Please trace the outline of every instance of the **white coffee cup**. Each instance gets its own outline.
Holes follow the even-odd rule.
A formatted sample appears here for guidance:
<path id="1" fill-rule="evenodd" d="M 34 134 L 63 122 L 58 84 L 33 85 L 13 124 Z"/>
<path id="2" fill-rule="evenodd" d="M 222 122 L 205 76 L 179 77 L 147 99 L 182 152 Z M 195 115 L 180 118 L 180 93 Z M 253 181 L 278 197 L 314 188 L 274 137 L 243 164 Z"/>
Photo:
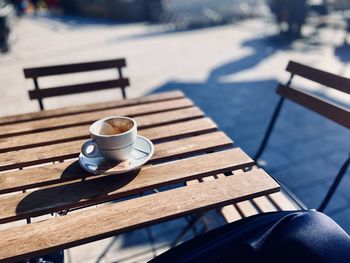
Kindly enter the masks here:
<path id="1" fill-rule="evenodd" d="M 87 157 L 92 158 L 97 157 L 100 155 L 109 160 L 122 161 L 129 159 L 133 150 L 137 137 L 137 125 L 136 121 L 130 118 L 121 116 L 112 116 L 97 121 L 92 124 L 89 129 L 91 136 L 92 140 L 86 142 L 82 145 L 81 152 Z"/>

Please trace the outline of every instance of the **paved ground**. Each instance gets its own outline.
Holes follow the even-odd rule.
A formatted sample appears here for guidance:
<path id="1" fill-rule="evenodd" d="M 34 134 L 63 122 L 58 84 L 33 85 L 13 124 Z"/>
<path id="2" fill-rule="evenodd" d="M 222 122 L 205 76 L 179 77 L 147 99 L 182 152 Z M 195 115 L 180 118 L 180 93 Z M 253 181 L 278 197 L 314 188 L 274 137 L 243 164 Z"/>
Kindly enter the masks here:
<path id="1" fill-rule="evenodd" d="M 123 24 L 71 18 L 57 19 L 27 17 L 17 24 L 18 39 L 11 53 L 0 55 L 1 115 L 19 113 L 37 110 L 37 103 L 28 101 L 27 92 L 32 83 L 23 79 L 21 68 L 30 66 L 120 57 L 126 57 L 128 62 L 127 75 L 131 77 L 132 86 L 129 90 L 130 97 L 174 89 L 181 89 L 191 98 L 231 136 L 235 143 L 251 155 L 255 153 L 278 99 L 274 92 L 278 81 L 286 81 L 289 75 L 283 72 L 289 58 L 298 61 L 350 77 L 350 68 L 347 64 L 350 60 L 350 47 L 343 45 L 344 34 L 340 31 L 323 29 L 315 35 L 312 28 L 306 29 L 310 37 L 289 44 L 274 36 L 276 29 L 269 21 L 251 20 L 237 24 L 193 31 L 167 32 L 164 27 L 141 24 Z M 346 158 L 350 148 L 350 134 L 348 130 L 288 101 L 284 106 L 267 150 L 263 156 L 267 163 L 266 169 L 289 188 L 311 208 L 318 206 L 342 162 Z M 68 250 L 66 254 L 69 262 L 106 262 L 117 261 L 126 262 L 143 261 L 166 249 L 169 241 L 179 231 L 177 227 L 186 223 L 182 219 L 173 222 Z M 348 172 L 327 211 L 330 216 L 350 232 L 350 172 Z M 107 100 L 121 96 L 114 91 L 92 94 L 47 100 L 46 105 L 50 108 L 67 105 Z M 317 86 L 309 86 L 311 90 L 350 107 L 350 99 Z M 43 83 L 49 85 L 57 84 L 57 79 L 46 79 Z M 296 84 L 305 84 L 297 79 Z M 138 255 L 130 260 L 129 255 Z M 114 71 L 105 73 L 113 76 Z M 77 77 L 86 79 L 85 75 Z"/>

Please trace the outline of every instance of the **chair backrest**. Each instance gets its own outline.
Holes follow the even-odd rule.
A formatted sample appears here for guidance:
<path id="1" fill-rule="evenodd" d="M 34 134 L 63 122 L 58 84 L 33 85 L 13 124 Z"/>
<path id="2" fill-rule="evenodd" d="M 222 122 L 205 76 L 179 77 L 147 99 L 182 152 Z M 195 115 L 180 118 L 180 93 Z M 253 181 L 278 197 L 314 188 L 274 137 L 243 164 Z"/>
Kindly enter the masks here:
<path id="1" fill-rule="evenodd" d="M 286 69 L 291 75 L 290 79 L 287 84 L 280 84 L 277 90 L 277 92 L 281 97 L 289 99 L 313 111 L 318 113 L 327 118 L 347 128 L 350 128 L 350 110 L 325 99 L 319 97 L 308 92 L 297 89 L 291 87 L 292 78 L 296 75 L 315 82 L 327 87 L 332 88 L 344 93 L 350 94 L 350 79 L 339 76 L 292 61 L 290 61 Z"/>
<path id="2" fill-rule="evenodd" d="M 70 64 L 49 66 L 42 67 L 28 68 L 23 69 L 25 78 L 31 78 L 34 82 L 34 90 L 30 90 L 28 93 L 31 100 L 38 100 L 40 108 L 42 111 L 44 108 L 42 100 L 45 98 L 66 95 L 78 93 L 95 91 L 99 90 L 115 88 L 120 88 L 124 99 L 126 98 L 125 88 L 129 85 L 129 79 L 122 76 L 122 68 L 126 66 L 126 61 L 123 57 L 122 59 L 117 59 L 101 61 L 90 62 Z M 39 77 L 43 77 L 67 74 L 77 73 L 109 69 L 116 68 L 118 71 L 119 77 L 115 79 L 93 82 L 53 87 L 43 89 L 39 87 L 38 80 Z"/>

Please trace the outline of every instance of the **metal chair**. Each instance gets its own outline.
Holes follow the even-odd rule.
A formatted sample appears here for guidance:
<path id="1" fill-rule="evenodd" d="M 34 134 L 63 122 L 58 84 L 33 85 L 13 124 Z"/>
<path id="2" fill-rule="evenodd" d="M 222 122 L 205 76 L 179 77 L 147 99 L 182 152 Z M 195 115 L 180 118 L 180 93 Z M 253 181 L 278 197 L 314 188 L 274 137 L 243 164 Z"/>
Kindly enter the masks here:
<path id="1" fill-rule="evenodd" d="M 29 78 L 33 79 L 34 85 L 34 90 L 30 90 L 28 93 L 31 100 L 38 100 L 40 110 L 44 110 L 43 99 L 48 97 L 52 97 L 73 94 L 115 88 L 120 88 L 122 92 L 122 96 L 125 100 L 126 96 L 125 88 L 129 86 L 129 79 L 123 77 L 122 68 L 126 66 L 126 61 L 123 57 L 122 59 L 118 59 L 70 64 L 30 68 L 23 69 L 25 78 Z M 101 70 L 111 69 L 113 68 L 117 69 L 119 76 L 115 79 L 93 82 L 54 87 L 43 89 L 39 89 L 38 78 L 43 77 L 67 74 L 86 72 Z"/>
<path id="2" fill-rule="evenodd" d="M 259 165 L 261 155 L 262 155 L 266 147 L 275 124 L 285 100 L 288 99 L 317 113 L 349 129 L 350 129 L 350 114 L 349 110 L 333 103 L 304 91 L 297 89 L 291 87 L 291 83 L 294 76 L 296 75 L 334 89 L 344 93 L 350 94 L 350 79 L 349 79 L 301 64 L 296 62 L 290 61 L 286 69 L 291 75 L 288 81 L 285 85 L 279 84 L 277 92 L 281 97 L 276 107 L 260 146 L 254 158 L 257 164 Z M 335 192 L 338 186 L 346 172 L 350 164 L 350 154 L 342 166 L 333 182 L 324 199 L 318 209 L 321 213 L 325 209 Z"/>

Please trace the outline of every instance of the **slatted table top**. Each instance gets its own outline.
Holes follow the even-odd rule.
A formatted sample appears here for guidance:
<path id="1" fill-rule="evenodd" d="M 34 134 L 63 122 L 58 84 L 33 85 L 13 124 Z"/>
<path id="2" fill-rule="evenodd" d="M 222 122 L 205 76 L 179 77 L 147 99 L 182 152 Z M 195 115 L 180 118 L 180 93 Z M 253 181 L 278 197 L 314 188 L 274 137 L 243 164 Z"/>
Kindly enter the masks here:
<path id="1" fill-rule="evenodd" d="M 260 169 L 250 169 L 253 165 L 252 159 L 240 149 L 233 146 L 233 142 L 223 132 L 219 131 L 217 125 L 179 91 L 173 91 L 133 99 L 66 108 L 0 118 L 1 133 L 0 138 L 0 261 L 13 262 L 86 243 L 182 216 L 246 200 L 279 191 L 280 187 L 267 173 Z M 93 175 L 86 172 L 79 166 L 77 159 L 82 143 L 89 138 L 88 127 L 95 120 L 112 115 L 122 115 L 132 117 L 138 122 L 139 134 L 150 139 L 155 145 L 155 151 L 150 161 L 139 170 L 120 175 Z M 185 183 L 195 179 L 200 180 L 198 184 Z M 62 211 L 69 211 L 67 215 L 61 216 L 56 215 Z"/>

